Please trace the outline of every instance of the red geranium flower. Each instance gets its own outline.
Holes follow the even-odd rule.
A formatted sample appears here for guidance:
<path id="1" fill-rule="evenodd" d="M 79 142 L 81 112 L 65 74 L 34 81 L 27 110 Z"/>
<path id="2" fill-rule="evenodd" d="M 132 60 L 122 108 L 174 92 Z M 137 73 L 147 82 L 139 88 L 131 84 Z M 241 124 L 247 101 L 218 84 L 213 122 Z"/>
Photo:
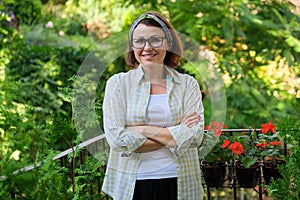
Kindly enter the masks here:
<path id="1" fill-rule="evenodd" d="M 274 146 L 276 146 L 280 145 L 280 142 L 278 141 L 271 141 L 270 144 Z"/>
<path id="2" fill-rule="evenodd" d="M 262 149 L 268 146 L 268 144 L 265 140 L 265 142 L 256 144 L 256 147 L 258 147 L 258 150 L 260 151 L 264 150 Z"/>
<path id="3" fill-rule="evenodd" d="M 275 133 L 276 132 L 276 128 L 274 124 L 273 125 L 271 120 L 270 122 L 266 124 L 262 124 L 261 132 L 264 134 L 265 134 L 270 131 L 270 132 Z"/>
<path id="4" fill-rule="evenodd" d="M 226 147 L 230 144 L 230 140 L 224 140 L 224 143 L 222 145 L 223 150 L 224 148 L 228 148 Z"/>
<path id="5" fill-rule="evenodd" d="M 267 146 L 268 144 L 266 141 L 265 142 L 256 144 L 257 147 L 262 147 L 263 148 Z"/>
<path id="6" fill-rule="evenodd" d="M 226 125 L 222 122 L 223 123 L 219 122 L 210 122 L 210 125 L 205 127 L 206 130 L 208 130 L 212 129 L 212 132 L 217 136 L 219 136 L 223 134 L 222 129 L 222 128 L 226 128 Z"/>
<path id="7" fill-rule="evenodd" d="M 230 144 L 228 148 L 232 150 L 232 152 L 233 152 L 238 155 L 240 155 L 244 152 L 244 148 L 242 144 L 238 142 L 233 142 L 235 143 Z"/>

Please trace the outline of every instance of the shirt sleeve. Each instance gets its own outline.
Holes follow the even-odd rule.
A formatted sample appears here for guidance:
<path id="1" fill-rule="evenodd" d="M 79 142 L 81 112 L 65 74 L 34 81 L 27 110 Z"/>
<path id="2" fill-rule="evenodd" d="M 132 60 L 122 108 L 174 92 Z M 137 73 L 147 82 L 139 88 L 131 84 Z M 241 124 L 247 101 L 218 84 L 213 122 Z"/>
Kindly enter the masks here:
<path id="1" fill-rule="evenodd" d="M 133 131 L 126 130 L 126 122 L 125 118 L 126 112 L 126 91 L 124 91 L 124 86 L 122 85 L 121 76 L 120 74 L 116 74 L 110 78 L 107 82 L 105 90 L 105 94 L 103 104 L 103 117 L 104 131 L 109 145 L 112 150 L 120 152 L 124 152 L 121 154 L 124 156 L 129 156 L 145 142 L 147 138 L 144 136 Z"/>
<path id="2" fill-rule="evenodd" d="M 193 77 L 186 75 L 187 80 L 185 90 L 184 100 L 183 107 L 183 116 L 184 116 L 190 113 L 195 112 L 200 116 L 200 120 L 198 124 L 190 128 L 186 124 L 182 124 L 175 126 L 168 127 L 169 132 L 171 133 L 177 145 L 178 146 L 174 149 L 176 157 L 181 155 L 189 148 L 199 147 L 203 139 L 204 129 L 204 110 L 202 102 L 202 97 L 199 85 L 197 81 Z"/>

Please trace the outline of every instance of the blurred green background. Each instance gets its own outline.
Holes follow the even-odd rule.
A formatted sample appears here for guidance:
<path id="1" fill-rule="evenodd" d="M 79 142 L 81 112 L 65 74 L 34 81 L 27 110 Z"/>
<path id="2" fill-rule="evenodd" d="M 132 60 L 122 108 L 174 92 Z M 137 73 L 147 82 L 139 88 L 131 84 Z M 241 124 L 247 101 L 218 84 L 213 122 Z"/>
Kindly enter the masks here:
<path id="1" fill-rule="evenodd" d="M 73 85 L 78 70 L 88 54 L 94 49 L 95 45 L 117 33 L 127 30 L 136 16 L 147 10 L 157 10 L 167 17 L 178 31 L 188 36 L 201 45 L 201 49 L 194 49 L 220 73 L 225 85 L 227 101 L 227 110 L 225 123 L 228 128 L 259 128 L 261 124 L 272 120 L 274 124 L 282 118 L 290 117 L 300 121 L 300 39 L 300 8 L 296 1 L 266 0 L 218 0 L 214 1 L 206 0 L 193 1 L 185 0 L 149 0 L 21 0 L 0 0 L 0 142 L 0 175 L 8 178 L 0 182 L 0 199 L 74 199 L 69 182 L 62 176 L 55 175 L 62 169 L 51 162 L 51 158 L 57 153 L 71 147 L 80 142 L 79 133 L 75 130 L 71 102 Z M 106 80 L 115 73 L 128 70 L 121 56 L 109 66 L 102 76 L 97 89 L 97 100 L 98 121 L 102 124 L 101 104 Z M 195 69 L 184 64 L 177 70 L 195 76 L 201 85 L 205 110 L 205 120 L 209 123 L 211 114 L 210 105 L 210 96 L 205 84 Z M 36 172 L 15 176 L 13 172 L 22 167 L 35 163 L 43 159 L 47 164 Z M 78 181 L 78 189 L 83 184 Z"/>

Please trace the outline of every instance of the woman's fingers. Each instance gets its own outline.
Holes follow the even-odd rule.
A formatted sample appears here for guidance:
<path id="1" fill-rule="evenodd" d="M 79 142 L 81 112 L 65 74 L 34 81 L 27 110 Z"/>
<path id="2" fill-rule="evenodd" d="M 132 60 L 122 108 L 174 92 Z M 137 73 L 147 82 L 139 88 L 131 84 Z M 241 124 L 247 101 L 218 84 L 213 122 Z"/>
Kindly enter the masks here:
<path id="1" fill-rule="evenodd" d="M 186 122 L 192 120 L 193 120 L 193 118 L 197 117 L 197 115 L 194 111 L 194 113 L 191 113 L 183 117 L 182 122 Z"/>
<path id="2" fill-rule="evenodd" d="M 195 112 L 189 114 L 185 116 L 184 116 L 180 124 L 185 124 L 189 127 L 191 127 L 195 125 L 197 125 L 200 120 L 200 116 Z"/>
<path id="3" fill-rule="evenodd" d="M 198 124 L 200 120 L 199 119 L 195 119 L 195 120 L 190 121 L 185 124 L 190 128 L 193 127 L 193 126 Z"/>

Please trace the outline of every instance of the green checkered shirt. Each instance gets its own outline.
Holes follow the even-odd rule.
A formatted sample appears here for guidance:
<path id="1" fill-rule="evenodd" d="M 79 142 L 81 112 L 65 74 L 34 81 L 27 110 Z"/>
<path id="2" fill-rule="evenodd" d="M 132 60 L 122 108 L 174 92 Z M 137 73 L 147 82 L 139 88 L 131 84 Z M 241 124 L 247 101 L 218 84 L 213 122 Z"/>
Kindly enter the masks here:
<path id="1" fill-rule="evenodd" d="M 126 126 L 146 124 L 146 111 L 150 94 L 150 83 L 145 77 L 141 66 L 124 73 L 120 73 L 113 76 L 107 81 L 103 106 L 104 130 L 107 140 L 110 146 L 110 151 L 108 163 L 102 190 L 116 200 L 132 200 L 137 175 L 136 173 L 140 163 L 140 153 L 133 152 L 137 149 L 146 141 L 146 137 L 135 132 L 127 130 Z M 170 148 L 178 173 L 178 200 L 201 200 L 203 197 L 203 189 L 201 183 L 200 167 L 197 147 L 201 144 L 203 138 L 204 128 L 204 112 L 201 93 L 198 83 L 193 77 L 186 74 L 182 74 L 171 68 L 165 67 L 169 103 L 172 119 L 170 126 L 168 129 L 177 144 L 177 148 Z M 180 125 L 181 118 L 192 112 L 196 112 L 202 117 L 197 126 L 190 128 L 184 124 Z"/>

